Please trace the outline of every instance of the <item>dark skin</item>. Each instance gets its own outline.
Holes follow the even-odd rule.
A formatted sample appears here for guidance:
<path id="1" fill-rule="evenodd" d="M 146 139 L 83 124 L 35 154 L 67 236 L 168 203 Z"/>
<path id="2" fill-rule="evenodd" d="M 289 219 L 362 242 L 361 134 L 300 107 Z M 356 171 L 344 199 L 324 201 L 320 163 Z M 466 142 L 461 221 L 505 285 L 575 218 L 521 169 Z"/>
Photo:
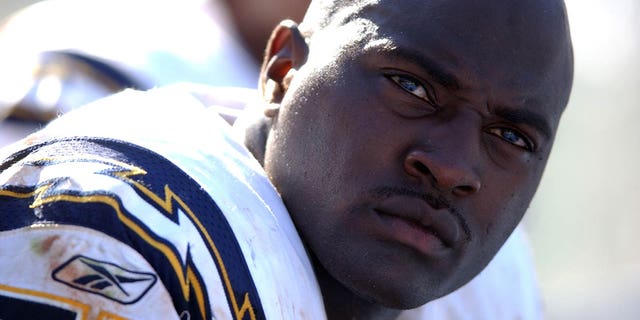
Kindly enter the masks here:
<path id="1" fill-rule="evenodd" d="M 563 4 L 558 1 L 521 0 L 479 1 L 382 1 L 364 10 L 354 9 L 345 15 L 355 17 L 316 32 L 306 41 L 293 23 L 282 23 L 272 34 L 262 75 L 264 97 L 270 104 L 267 121 L 250 129 L 247 144 L 260 160 L 281 195 L 311 255 L 330 319 L 394 319 L 401 309 L 413 308 L 458 289 L 484 268 L 522 218 L 536 190 L 549 155 L 561 115 L 567 103 L 572 79 L 572 54 Z"/>

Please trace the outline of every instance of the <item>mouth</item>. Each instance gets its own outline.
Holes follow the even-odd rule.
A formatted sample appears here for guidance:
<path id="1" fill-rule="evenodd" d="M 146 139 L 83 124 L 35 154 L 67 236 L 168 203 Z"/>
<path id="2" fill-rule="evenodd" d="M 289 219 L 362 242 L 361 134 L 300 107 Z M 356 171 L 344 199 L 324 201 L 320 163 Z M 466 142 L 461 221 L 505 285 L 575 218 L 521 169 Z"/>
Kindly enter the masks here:
<path id="1" fill-rule="evenodd" d="M 409 197 L 397 196 L 384 200 L 379 207 L 374 209 L 382 221 L 384 233 L 390 240 L 398 242 L 417 251 L 426 256 L 438 256 L 455 249 L 460 245 L 461 237 L 461 227 L 451 212 L 447 209 L 434 209 L 422 200 Z"/>

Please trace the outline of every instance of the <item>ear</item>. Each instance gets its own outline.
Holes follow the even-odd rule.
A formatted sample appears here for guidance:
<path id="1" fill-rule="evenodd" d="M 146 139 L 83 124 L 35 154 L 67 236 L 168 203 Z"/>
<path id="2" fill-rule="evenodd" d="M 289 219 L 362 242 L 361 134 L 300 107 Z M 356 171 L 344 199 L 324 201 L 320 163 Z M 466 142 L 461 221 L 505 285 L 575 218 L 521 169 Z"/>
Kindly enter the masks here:
<path id="1" fill-rule="evenodd" d="M 295 71 L 305 63 L 307 58 L 309 49 L 305 39 L 300 32 L 296 23 L 290 20 L 286 20 L 279 23 L 272 33 L 267 45 L 264 61 L 261 69 L 260 80 L 260 90 L 266 102 L 272 104 L 276 109 L 288 89 L 289 84 L 295 73 Z"/>

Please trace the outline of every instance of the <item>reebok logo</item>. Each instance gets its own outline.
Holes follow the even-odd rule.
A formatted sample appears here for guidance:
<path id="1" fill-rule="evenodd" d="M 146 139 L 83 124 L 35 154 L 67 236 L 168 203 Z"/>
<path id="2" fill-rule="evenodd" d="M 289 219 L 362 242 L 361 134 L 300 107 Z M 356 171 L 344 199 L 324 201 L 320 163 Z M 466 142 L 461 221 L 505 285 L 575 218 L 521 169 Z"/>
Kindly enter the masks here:
<path id="1" fill-rule="evenodd" d="M 148 290 L 154 285 L 157 280 L 156 274 L 151 273 L 134 271 L 125 269 L 115 264 L 97 260 L 82 256 L 75 256 L 53 271 L 52 275 L 53 279 L 76 289 L 100 295 L 123 304 L 131 304 L 136 302 L 145 295 Z"/>

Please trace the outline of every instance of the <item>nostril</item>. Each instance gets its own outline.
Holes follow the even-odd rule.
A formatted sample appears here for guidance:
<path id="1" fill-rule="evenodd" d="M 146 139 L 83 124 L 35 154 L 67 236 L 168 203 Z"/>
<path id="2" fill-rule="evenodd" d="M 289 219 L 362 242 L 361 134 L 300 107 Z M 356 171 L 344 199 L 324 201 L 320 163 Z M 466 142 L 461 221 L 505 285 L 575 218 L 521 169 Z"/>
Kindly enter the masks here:
<path id="1" fill-rule="evenodd" d="M 461 185 L 459 186 L 458 186 L 453 190 L 454 194 L 459 195 L 468 195 L 472 194 L 476 192 L 476 190 L 474 187 L 466 185 Z"/>
<path id="2" fill-rule="evenodd" d="M 431 174 L 430 170 L 426 167 L 426 165 L 419 161 L 416 161 L 413 165 L 416 170 L 420 173 L 424 175 L 429 175 Z"/>
<path id="3" fill-rule="evenodd" d="M 414 177 L 420 179 L 426 179 L 430 180 L 434 178 L 432 173 L 428 166 L 428 157 L 425 152 L 417 151 L 412 152 L 408 153 L 404 160 L 404 167 L 406 172 L 410 175 Z"/>

